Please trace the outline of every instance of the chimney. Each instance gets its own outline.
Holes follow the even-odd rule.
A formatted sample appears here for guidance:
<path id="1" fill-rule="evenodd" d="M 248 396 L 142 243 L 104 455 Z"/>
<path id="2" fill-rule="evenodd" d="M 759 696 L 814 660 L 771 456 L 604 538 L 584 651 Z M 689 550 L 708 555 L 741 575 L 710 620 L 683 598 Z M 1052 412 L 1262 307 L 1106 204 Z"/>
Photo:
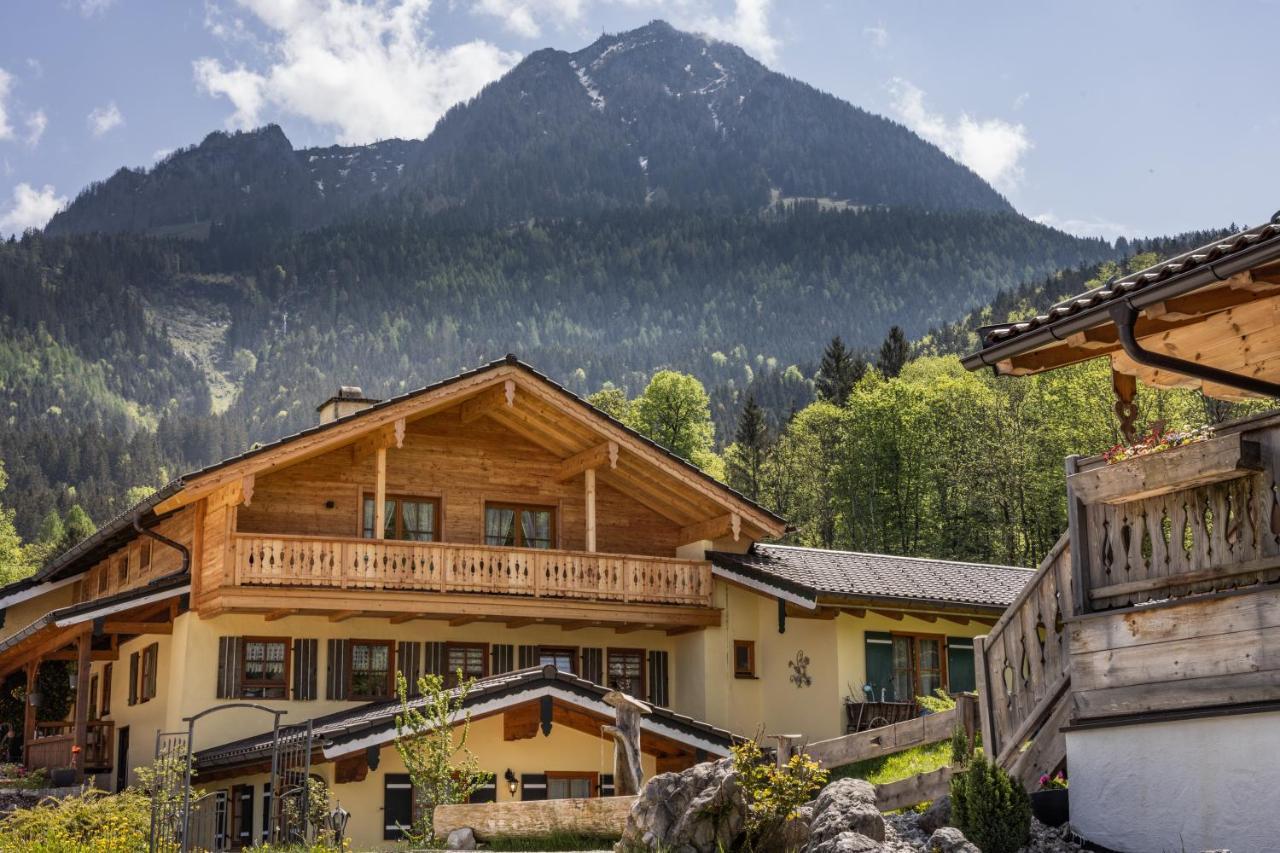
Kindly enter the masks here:
<path id="1" fill-rule="evenodd" d="M 316 408 L 319 415 L 319 423 L 323 425 L 338 419 L 368 408 L 381 401 L 377 399 L 365 397 L 361 386 L 339 386 L 336 394 L 325 401 Z"/>

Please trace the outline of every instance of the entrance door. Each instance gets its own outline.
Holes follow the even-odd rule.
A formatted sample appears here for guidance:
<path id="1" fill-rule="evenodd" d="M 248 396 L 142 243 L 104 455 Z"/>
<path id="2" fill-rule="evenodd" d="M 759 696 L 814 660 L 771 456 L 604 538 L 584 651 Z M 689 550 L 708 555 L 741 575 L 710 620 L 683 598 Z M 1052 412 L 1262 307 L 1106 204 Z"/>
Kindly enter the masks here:
<path id="1" fill-rule="evenodd" d="M 116 779 L 115 792 L 121 792 L 127 787 L 128 777 L 129 726 L 123 726 L 118 731 L 115 759 L 116 771 Z"/>

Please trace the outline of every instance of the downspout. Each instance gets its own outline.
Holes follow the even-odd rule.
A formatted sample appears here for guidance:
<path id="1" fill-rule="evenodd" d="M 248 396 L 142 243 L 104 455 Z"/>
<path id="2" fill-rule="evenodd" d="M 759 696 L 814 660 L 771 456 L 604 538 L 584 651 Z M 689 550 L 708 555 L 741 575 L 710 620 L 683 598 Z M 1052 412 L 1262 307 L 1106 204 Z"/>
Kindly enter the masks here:
<path id="1" fill-rule="evenodd" d="M 141 526 L 139 522 L 139 512 L 134 512 L 132 523 L 134 530 L 141 534 L 153 539 L 178 551 L 182 555 L 181 572 L 188 573 L 190 566 L 190 552 L 189 548 L 176 541 L 154 531 Z"/>
<path id="2" fill-rule="evenodd" d="M 1280 397 L 1280 384 L 1273 383 L 1172 356 L 1146 350 L 1138 342 L 1133 328 L 1140 312 L 1128 299 L 1121 303 L 1112 306 L 1109 311 L 1112 320 L 1116 327 L 1119 341 L 1126 355 L 1139 364 L 1182 374 L 1217 384 L 1271 397 Z"/>

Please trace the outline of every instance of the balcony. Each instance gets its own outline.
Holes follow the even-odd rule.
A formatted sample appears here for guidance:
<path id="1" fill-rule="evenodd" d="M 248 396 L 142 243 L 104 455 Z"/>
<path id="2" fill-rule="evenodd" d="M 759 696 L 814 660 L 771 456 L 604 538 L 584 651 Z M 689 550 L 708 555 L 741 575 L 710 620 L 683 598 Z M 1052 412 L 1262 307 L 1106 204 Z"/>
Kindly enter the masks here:
<path id="1" fill-rule="evenodd" d="M 513 598 L 711 608 L 713 575 L 708 561 L 588 552 L 366 539 L 235 533 L 232 537 L 233 584 L 238 587 L 299 587 L 338 590 L 405 591 L 447 595 L 475 594 Z"/>
<path id="2" fill-rule="evenodd" d="M 27 770 L 68 768 L 72 766 L 74 738 L 74 723 L 67 721 L 37 723 L 34 737 L 27 747 Z M 114 722 L 95 720 L 87 723 L 86 741 L 82 765 L 87 772 L 98 772 L 112 769 Z"/>

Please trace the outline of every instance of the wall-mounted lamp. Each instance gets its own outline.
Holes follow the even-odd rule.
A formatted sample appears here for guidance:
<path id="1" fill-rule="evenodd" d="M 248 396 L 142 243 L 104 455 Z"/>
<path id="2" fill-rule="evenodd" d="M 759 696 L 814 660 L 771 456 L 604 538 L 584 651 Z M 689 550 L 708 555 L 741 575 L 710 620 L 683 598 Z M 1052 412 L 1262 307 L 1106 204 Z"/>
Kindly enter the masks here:
<path id="1" fill-rule="evenodd" d="M 512 770 L 509 768 L 505 771 L 504 780 L 506 781 L 509 793 L 513 797 L 516 795 L 518 787 L 518 781 Z"/>

